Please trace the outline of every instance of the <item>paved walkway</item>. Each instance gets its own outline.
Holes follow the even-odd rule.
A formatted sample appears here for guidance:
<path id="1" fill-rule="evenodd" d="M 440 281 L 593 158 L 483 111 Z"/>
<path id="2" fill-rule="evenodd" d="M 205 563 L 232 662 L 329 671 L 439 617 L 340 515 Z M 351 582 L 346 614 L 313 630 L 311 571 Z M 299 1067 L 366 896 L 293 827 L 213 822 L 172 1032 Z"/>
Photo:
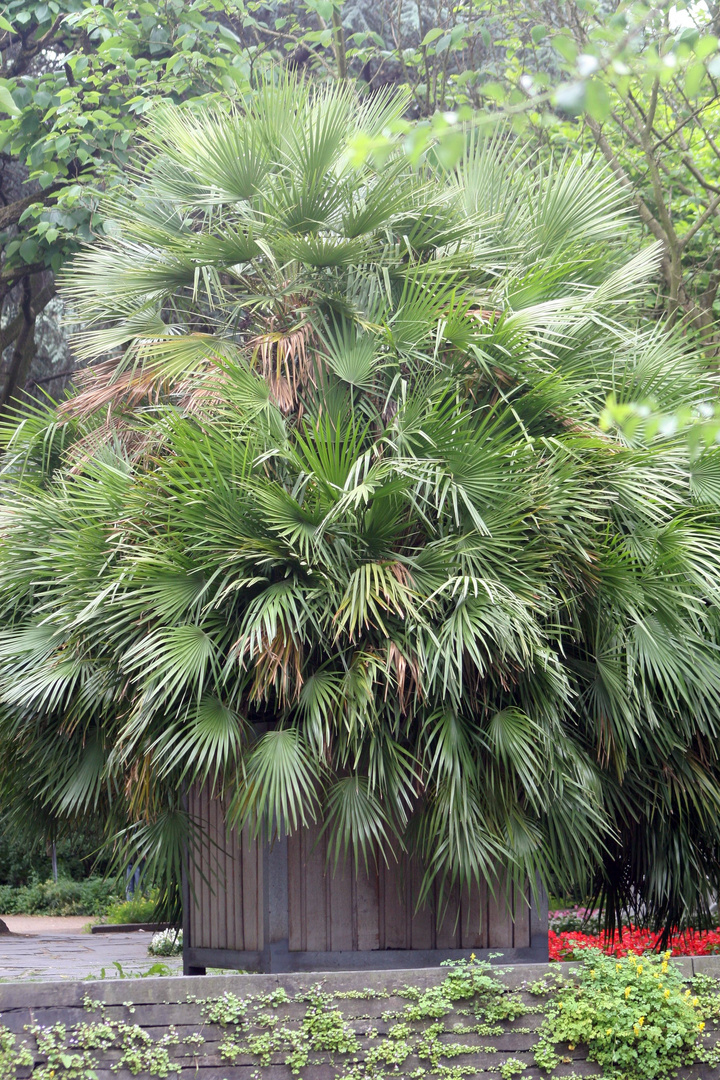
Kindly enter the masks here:
<path id="1" fill-rule="evenodd" d="M 154 958 L 146 952 L 152 934 L 141 931 L 94 935 L 80 932 L 91 921 L 86 917 L 55 918 L 15 916 L 1 916 L 12 933 L 0 936 L 0 981 L 17 981 L 98 978 L 115 978 L 145 973 L 159 961 L 175 973 L 182 970 L 181 957 Z"/>

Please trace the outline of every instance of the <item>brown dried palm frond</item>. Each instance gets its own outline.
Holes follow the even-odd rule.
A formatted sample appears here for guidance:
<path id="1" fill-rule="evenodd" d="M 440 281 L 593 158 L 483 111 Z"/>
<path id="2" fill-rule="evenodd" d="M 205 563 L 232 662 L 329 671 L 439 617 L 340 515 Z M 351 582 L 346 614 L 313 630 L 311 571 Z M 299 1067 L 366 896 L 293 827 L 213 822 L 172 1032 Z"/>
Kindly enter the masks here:
<path id="1" fill-rule="evenodd" d="M 193 378 L 237 358 L 239 348 L 235 343 L 207 333 L 189 333 L 136 341 L 122 358 L 115 357 L 85 368 L 78 375 L 79 393 L 63 404 L 62 411 L 72 415 L 88 415 L 109 404 L 124 404 L 131 408 L 143 404 L 155 404 Z"/>
<path id="2" fill-rule="evenodd" d="M 184 380 L 174 388 L 174 397 L 178 407 L 184 415 L 191 415 L 202 419 L 212 414 L 213 410 L 223 405 L 225 400 L 223 390 L 226 385 L 226 377 L 224 373 L 215 369 L 210 369 L 199 378 L 191 377 Z"/>
<path id="3" fill-rule="evenodd" d="M 314 369 L 309 346 L 313 332 L 310 322 L 302 321 L 290 329 L 276 328 L 271 324 L 278 321 L 273 317 L 270 327 L 251 340 L 253 366 L 257 366 L 269 387 L 272 398 L 282 412 L 287 414 L 297 407 L 300 391 L 308 382 L 313 381 Z"/>
<path id="4" fill-rule="evenodd" d="M 278 696 L 278 701 L 285 702 L 297 699 L 303 684 L 301 652 L 293 636 L 281 623 L 274 638 L 271 642 L 263 631 L 262 638 L 262 650 L 255 662 L 255 669 L 251 699 L 257 702 L 267 699 L 270 688 L 274 689 Z"/>
<path id="5" fill-rule="evenodd" d="M 172 385 L 171 381 L 163 370 L 155 366 L 139 366 L 117 373 L 117 360 L 109 360 L 83 370 L 78 377 L 80 392 L 60 406 L 60 412 L 72 415 L 91 414 L 106 406 L 123 404 L 132 407 L 142 404 L 153 404 L 169 393 Z"/>
<path id="6" fill-rule="evenodd" d="M 394 641 L 389 641 L 387 653 L 387 661 L 388 669 L 394 668 L 396 685 L 401 713 L 406 713 L 406 705 L 415 693 L 422 698 L 419 663 L 416 657 L 406 657 Z M 389 680 L 385 692 L 385 698 L 387 699 Z"/>
<path id="7" fill-rule="evenodd" d="M 104 447 L 115 445 L 124 452 L 128 459 L 134 462 L 143 462 L 149 450 L 156 451 L 159 444 L 158 431 L 141 428 L 134 423 L 132 415 L 125 409 L 120 410 L 108 405 L 103 420 L 73 444 L 69 459 L 70 471 L 74 474 L 81 473 L 86 464 Z"/>

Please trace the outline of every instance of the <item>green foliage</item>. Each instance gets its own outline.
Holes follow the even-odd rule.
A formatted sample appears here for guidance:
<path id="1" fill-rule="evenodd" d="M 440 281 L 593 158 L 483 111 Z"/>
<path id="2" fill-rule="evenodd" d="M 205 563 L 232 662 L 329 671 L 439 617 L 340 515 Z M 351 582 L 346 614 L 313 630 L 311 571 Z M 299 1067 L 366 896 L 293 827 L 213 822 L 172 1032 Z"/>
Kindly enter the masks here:
<path id="1" fill-rule="evenodd" d="M 529 1010 L 497 977 L 498 969 L 474 958 L 448 963 L 449 971 L 441 983 L 423 990 L 412 986 L 404 987 L 397 996 L 411 999 L 400 1011 L 382 1015 L 388 1025 L 387 1036 L 382 1038 L 372 1026 L 363 1032 L 370 1044 L 362 1051 L 358 1035 L 335 1003 L 347 999 L 369 999 L 379 996 L 375 990 L 331 994 L 323 991 L 319 985 L 298 992 L 292 1000 L 282 988 L 269 995 L 252 995 L 242 999 L 227 991 L 220 999 L 207 999 L 200 1005 L 205 1023 L 217 1023 L 227 1028 L 220 1045 L 220 1056 L 231 1065 L 249 1053 L 262 1067 L 269 1067 L 275 1055 L 281 1055 L 294 1075 L 329 1058 L 347 1080 L 382 1080 L 385 1076 L 396 1075 L 408 1058 L 415 1056 L 428 1063 L 435 1075 L 451 1080 L 473 1073 L 468 1065 L 448 1066 L 440 1061 L 475 1051 L 479 1048 L 441 1038 L 448 1033 L 443 1019 L 462 1001 L 470 1004 L 476 1018 L 483 1019 L 498 1014 L 498 1001 L 513 1002 L 503 1013 L 507 1019 Z M 283 1005 L 302 1006 L 302 1015 L 287 1024 L 282 1013 Z M 274 1012 L 265 1011 L 270 1004 Z"/>
<path id="2" fill-rule="evenodd" d="M 106 978 L 129 979 L 164 977 L 179 974 L 168 965 L 158 961 L 150 965 L 144 971 L 127 971 L 119 961 L 112 961 L 113 972 L 103 967 L 101 968 L 99 974 L 93 973 L 85 977 L 89 981 L 98 981 Z M 83 1002 L 87 1008 L 105 1008 L 101 1004 L 95 1003 L 88 1006 L 87 1000 Z M 130 1013 L 134 1012 L 134 1008 L 130 1007 Z"/>
<path id="3" fill-rule="evenodd" d="M 117 900 L 114 884 L 101 879 L 91 878 L 78 883 L 60 878 L 57 883 L 52 880 L 19 887 L 0 886 L 0 911 L 5 914 L 71 916 L 83 915 L 94 916 L 104 915 L 112 903 Z"/>
<path id="4" fill-rule="evenodd" d="M 550 1071 L 562 1060 L 555 1046 L 563 1042 L 571 1050 L 581 1045 L 587 1048 L 588 1059 L 601 1065 L 606 1076 L 624 1080 L 661 1080 L 674 1076 L 680 1066 L 707 1059 L 701 1043 L 708 1016 L 701 999 L 688 988 L 680 971 L 665 954 L 630 955 L 621 959 L 606 956 L 594 949 L 584 953 L 577 983 L 573 980 L 561 988 L 547 1009 L 547 1017 L 540 1031 L 540 1040 L 534 1052 L 537 1064 Z"/>
<path id="5" fill-rule="evenodd" d="M 203 1016 L 207 1022 L 224 1026 L 231 1025 L 244 1026 L 247 1009 L 247 1005 L 245 1001 L 227 990 L 220 998 L 203 1002 Z"/>
<path id="6" fill-rule="evenodd" d="M 123 1021 L 102 1021 L 101 1023 L 76 1025 L 71 1033 L 65 1025 L 60 1023 L 48 1027 L 30 1026 L 28 1030 L 35 1040 L 39 1054 L 46 1060 L 32 1071 L 33 1080 L 50 1080 L 57 1076 L 67 1080 L 95 1080 L 97 1061 L 93 1052 L 115 1050 L 120 1053 L 113 1067 L 115 1072 L 124 1067 L 134 1076 L 142 1072 L 150 1076 L 165 1077 L 181 1069 L 171 1062 L 167 1047 L 179 1044 L 179 1039 L 172 1025 L 166 1033 L 156 1040 L 139 1026 L 127 1024 Z"/>
<path id="7" fill-rule="evenodd" d="M 115 2 L 111 6 L 64 0 L 61 4 L 10 0 L 4 12 L 13 30 L 5 30 L 3 45 L 11 51 L 4 87 L 17 107 L 0 120 L 0 138 L 4 150 L 28 168 L 28 178 L 47 192 L 23 211 L 20 233 L 5 239 L 6 269 L 38 264 L 58 270 L 67 256 L 104 224 L 96 203 L 99 190 L 114 183 L 128 162 L 129 148 L 140 120 L 157 100 L 187 100 L 220 93 L 233 94 L 247 86 L 247 55 L 234 34 L 227 31 L 227 22 L 238 10 L 237 5 L 200 0 L 191 4 L 176 0 L 161 6 Z M 40 40 L 46 63 L 39 65 L 29 62 Z"/>
<path id="8" fill-rule="evenodd" d="M 526 1072 L 526 1065 L 518 1059 L 510 1058 L 501 1066 L 500 1073 L 502 1080 L 512 1080 L 513 1075 L 514 1077 Z"/>

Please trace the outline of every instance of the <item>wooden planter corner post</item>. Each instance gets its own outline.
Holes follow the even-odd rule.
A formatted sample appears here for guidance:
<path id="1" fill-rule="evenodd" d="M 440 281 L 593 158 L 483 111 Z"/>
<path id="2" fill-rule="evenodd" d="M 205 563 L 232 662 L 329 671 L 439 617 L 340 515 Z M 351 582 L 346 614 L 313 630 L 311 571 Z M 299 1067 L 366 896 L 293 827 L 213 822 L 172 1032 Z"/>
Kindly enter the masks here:
<path id="1" fill-rule="evenodd" d="M 319 825 L 301 829 L 270 844 L 261 837 L 253 838 L 249 831 L 227 833 L 223 803 L 206 788 L 188 793 L 188 810 L 201 829 L 200 842 L 189 865 L 184 886 L 184 973 L 199 974 L 212 967 L 274 972 L 436 966 L 441 960 L 502 952 L 502 961 L 548 961 L 547 902 L 538 910 L 528 889 L 522 892 L 511 884 L 496 888 L 494 897 L 487 888 L 451 892 L 449 900 L 440 905 L 436 892 L 418 909 L 417 902 L 422 874 L 419 864 L 402 853 L 387 865 L 340 860 L 334 874 L 327 860 L 327 841 Z"/>

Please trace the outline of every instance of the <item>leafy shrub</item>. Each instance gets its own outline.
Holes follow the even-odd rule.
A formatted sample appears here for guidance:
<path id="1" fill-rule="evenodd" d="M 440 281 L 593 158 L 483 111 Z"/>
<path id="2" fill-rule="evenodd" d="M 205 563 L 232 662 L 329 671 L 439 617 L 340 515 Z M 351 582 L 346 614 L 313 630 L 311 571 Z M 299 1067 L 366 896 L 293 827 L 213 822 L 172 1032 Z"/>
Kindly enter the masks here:
<path id="1" fill-rule="evenodd" d="M 106 921 L 111 924 L 147 923 L 153 921 L 157 902 L 157 892 L 153 891 L 148 897 L 135 897 L 128 901 L 118 901 L 110 906 L 106 912 Z"/>
<path id="2" fill-rule="evenodd" d="M 0 912 L 4 914 L 27 915 L 52 915 L 61 916 L 78 915 L 101 916 L 111 903 L 117 900 L 113 884 L 98 878 L 90 878 L 80 882 L 60 879 L 57 883 L 51 880 L 20 887 L 0 886 Z"/>
<path id="3" fill-rule="evenodd" d="M 539 1031 L 540 1039 L 535 1049 L 535 1060 L 542 1069 L 553 1070 L 561 1061 L 555 1045 L 564 1042 L 570 1051 L 581 1045 L 586 1046 L 588 1059 L 603 1066 L 603 1076 L 620 1080 L 663 1080 L 672 1076 L 683 1064 L 691 1065 L 708 1057 L 701 1041 L 710 1007 L 687 987 L 680 970 L 670 960 L 670 951 L 663 954 L 629 955 L 621 959 L 607 957 L 598 950 L 584 952 L 578 980 L 565 984 L 548 1006 L 546 1019 Z"/>
<path id="4" fill-rule="evenodd" d="M 160 956 L 172 956 L 181 954 L 183 946 L 183 930 L 167 929 L 154 934 L 148 947 L 148 951 L 151 955 Z"/>

